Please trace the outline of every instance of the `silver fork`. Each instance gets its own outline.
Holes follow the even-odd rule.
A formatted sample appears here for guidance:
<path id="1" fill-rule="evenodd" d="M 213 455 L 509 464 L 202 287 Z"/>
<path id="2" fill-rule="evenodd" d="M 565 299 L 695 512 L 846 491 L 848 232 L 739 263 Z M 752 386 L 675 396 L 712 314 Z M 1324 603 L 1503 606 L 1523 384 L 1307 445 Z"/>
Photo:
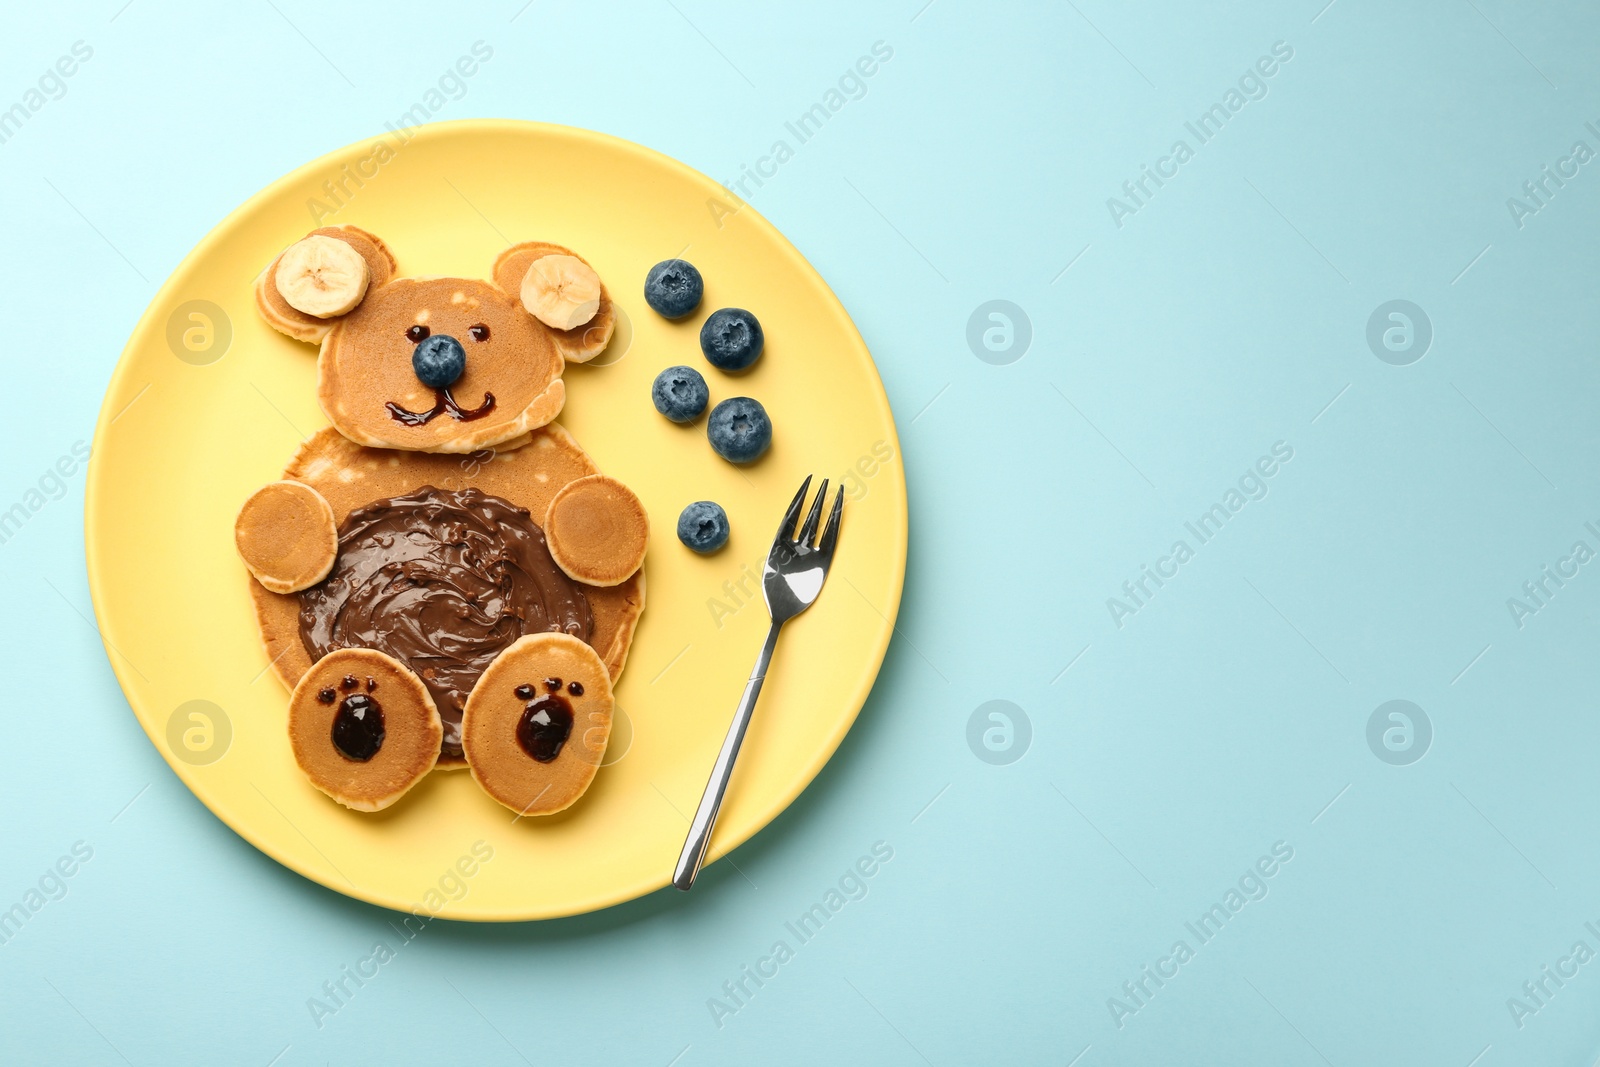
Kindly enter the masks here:
<path id="1" fill-rule="evenodd" d="M 843 504 L 843 487 L 839 488 L 826 526 L 817 544 L 813 545 L 828 488 L 827 478 L 822 481 L 821 488 L 797 536 L 790 538 L 812 479 L 808 475 L 785 513 L 763 570 L 763 594 L 771 619 L 771 627 L 746 686 L 700 802 L 674 872 L 672 884 L 681 890 L 689 891 L 704 860 L 714 825 L 755 706 L 782 626 L 815 602 L 824 581 L 835 550 Z"/>

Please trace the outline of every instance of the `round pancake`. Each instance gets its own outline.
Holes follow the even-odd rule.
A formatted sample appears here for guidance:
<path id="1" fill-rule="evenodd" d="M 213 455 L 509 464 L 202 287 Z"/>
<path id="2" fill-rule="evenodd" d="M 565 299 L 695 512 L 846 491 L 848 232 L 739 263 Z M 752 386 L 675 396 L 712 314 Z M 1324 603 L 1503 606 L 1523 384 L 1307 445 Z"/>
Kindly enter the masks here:
<path id="1" fill-rule="evenodd" d="M 442 735 L 440 716 L 426 687 L 409 669 L 380 651 L 350 648 L 331 652 L 309 670 L 291 695 L 287 729 L 296 762 L 314 786 L 343 805 L 359 811 L 374 812 L 390 806 L 436 766 Z M 356 746 L 353 756 L 340 748 Z"/>
<path id="2" fill-rule="evenodd" d="M 551 555 L 558 567 L 573 581 L 598 586 L 614 586 L 624 581 L 641 567 L 647 550 L 649 531 L 647 513 L 636 495 L 619 481 L 602 475 L 591 475 L 568 484 L 556 495 L 541 523 Z"/>
<path id="3" fill-rule="evenodd" d="M 612 336 L 616 323 L 616 315 L 607 289 L 602 278 L 600 302 L 595 315 L 586 323 L 567 331 L 550 331 L 557 348 L 567 361 L 577 363 L 587 362 L 604 351 Z M 518 295 L 529 267 L 533 261 L 547 255 L 567 255 L 589 265 L 580 255 L 562 246 L 546 242 L 523 242 L 508 248 L 497 257 L 492 272 L 495 284 L 508 294 Z"/>
<path id="4" fill-rule="evenodd" d="M 310 587 L 326 578 L 337 558 L 338 530 L 330 506 L 319 494 L 301 482 L 279 480 L 256 491 L 242 506 L 235 523 L 235 544 L 249 571 L 262 585 L 276 593 L 291 593 Z"/>
<path id="5" fill-rule="evenodd" d="M 497 450 L 487 449 L 467 456 L 362 448 L 329 427 L 317 432 L 302 445 L 284 471 L 284 478 L 302 482 L 317 490 L 331 505 L 337 525 L 342 523 L 350 511 L 377 500 L 405 495 L 427 485 L 448 489 L 476 488 L 525 508 L 535 517 L 544 517 L 556 492 L 577 478 L 599 473 L 595 465 L 562 426 L 551 424 Z M 620 676 L 645 599 L 643 569 L 613 587 L 583 586 L 594 619 L 591 642 L 614 681 Z M 295 594 L 273 594 L 251 577 L 250 587 L 267 656 L 281 681 L 292 689 L 312 665 L 299 630 L 300 598 Z M 438 762 L 441 768 L 464 768 L 464 760 L 445 757 Z"/>
<path id="6" fill-rule="evenodd" d="M 602 762 L 611 731 L 614 706 L 612 688 L 604 666 L 589 646 L 564 633 L 527 634 L 508 647 L 489 665 L 467 703 L 463 726 L 463 746 L 473 777 L 490 796 L 520 816 L 552 814 L 570 806 L 588 789 Z"/>

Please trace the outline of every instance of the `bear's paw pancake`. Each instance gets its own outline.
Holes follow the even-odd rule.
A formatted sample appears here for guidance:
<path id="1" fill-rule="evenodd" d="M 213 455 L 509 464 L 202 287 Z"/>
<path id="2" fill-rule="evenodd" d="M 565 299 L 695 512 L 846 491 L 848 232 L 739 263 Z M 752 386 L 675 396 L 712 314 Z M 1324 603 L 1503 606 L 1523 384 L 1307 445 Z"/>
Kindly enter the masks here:
<path id="1" fill-rule="evenodd" d="M 273 482 L 256 491 L 242 506 L 235 522 L 236 547 L 248 570 L 266 588 L 277 593 L 292 593 L 308 588 L 326 577 L 334 565 L 339 541 L 332 507 L 320 493 L 299 481 Z"/>
<path id="2" fill-rule="evenodd" d="M 346 314 L 360 303 L 368 288 L 370 273 L 366 260 L 346 241 L 319 234 L 313 234 L 292 245 L 280 256 L 274 271 L 274 284 L 286 302 L 296 310 L 316 318 L 331 318 Z"/>
<path id="3" fill-rule="evenodd" d="M 604 663 L 590 646 L 566 634 L 543 633 L 524 636 L 501 653 L 482 675 L 467 702 L 463 720 L 463 750 L 473 778 L 492 798 L 520 815 L 543 815 L 565 810 L 588 789 L 603 758 L 611 729 L 614 703 L 611 682 Z"/>
<path id="4" fill-rule="evenodd" d="M 553 496 L 542 524 L 551 556 L 566 575 L 575 581 L 601 587 L 617 586 L 635 573 L 642 564 L 648 544 L 648 518 L 640 499 L 619 481 L 597 474 L 573 480 Z"/>
<path id="5" fill-rule="evenodd" d="M 435 767 L 443 734 L 440 718 L 430 694 L 417 676 L 394 659 L 373 649 L 347 648 L 323 656 L 301 679 L 291 695 L 288 723 L 289 736 L 296 762 L 314 786 L 341 804 L 359 811 L 376 812 L 394 803 Z"/>

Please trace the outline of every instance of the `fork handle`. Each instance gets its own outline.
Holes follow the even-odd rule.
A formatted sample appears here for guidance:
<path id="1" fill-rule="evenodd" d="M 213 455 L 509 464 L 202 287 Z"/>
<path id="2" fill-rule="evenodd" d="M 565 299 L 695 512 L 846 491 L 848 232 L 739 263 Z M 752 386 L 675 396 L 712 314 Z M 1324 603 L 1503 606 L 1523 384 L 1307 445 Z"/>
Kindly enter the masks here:
<path id="1" fill-rule="evenodd" d="M 692 822 L 690 830 L 674 872 L 672 884 L 682 891 L 691 889 L 706 854 L 714 825 L 770 663 L 782 623 L 774 620 L 748 681 Z"/>

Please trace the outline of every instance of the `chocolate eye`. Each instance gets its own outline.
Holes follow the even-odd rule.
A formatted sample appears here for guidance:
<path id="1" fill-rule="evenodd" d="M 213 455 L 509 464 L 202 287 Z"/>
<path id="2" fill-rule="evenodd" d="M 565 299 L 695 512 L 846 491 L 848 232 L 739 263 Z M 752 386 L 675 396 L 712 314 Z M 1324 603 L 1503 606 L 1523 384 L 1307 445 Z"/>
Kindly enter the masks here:
<path id="1" fill-rule="evenodd" d="M 524 683 L 515 688 L 514 693 L 517 698 L 524 700 L 530 700 L 535 696 L 536 690 L 532 685 Z"/>
<path id="2" fill-rule="evenodd" d="M 421 324 L 414 324 L 406 330 L 406 338 L 413 343 L 419 343 L 429 337 L 432 332 L 428 326 Z"/>
<path id="3" fill-rule="evenodd" d="M 487 341 L 490 336 L 490 331 L 488 326 L 480 323 L 469 327 L 469 333 L 473 340 L 479 342 Z"/>

